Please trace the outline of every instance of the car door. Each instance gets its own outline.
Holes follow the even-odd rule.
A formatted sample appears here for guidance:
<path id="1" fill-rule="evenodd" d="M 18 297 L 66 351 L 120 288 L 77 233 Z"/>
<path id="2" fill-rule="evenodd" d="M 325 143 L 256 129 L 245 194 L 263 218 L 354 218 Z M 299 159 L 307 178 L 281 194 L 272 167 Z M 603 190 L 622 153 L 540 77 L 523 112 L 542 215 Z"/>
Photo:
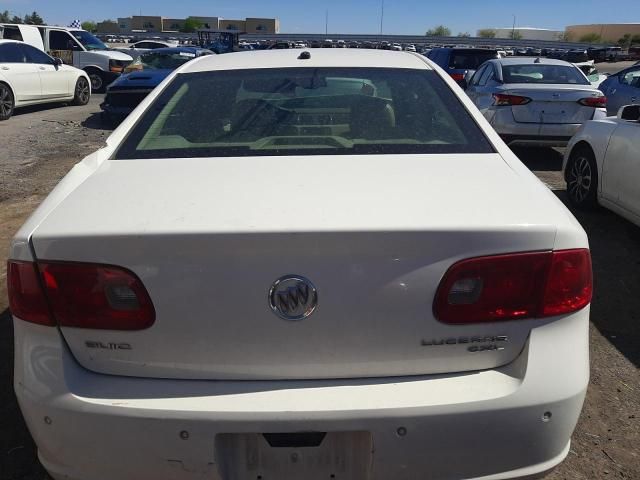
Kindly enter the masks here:
<path id="1" fill-rule="evenodd" d="M 475 72 L 469 83 L 467 87 L 466 92 L 470 99 L 475 103 L 477 97 L 477 93 L 479 81 L 481 77 L 485 74 L 488 66 L 485 65 Z"/>
<path id="2" fill-rule="evenodd" d="M 607 82 L 607 85 L 603 92 L 607 97 L 608 104 L 607 108 L 609 115 L 615 115 L 622 106 L 636 103 L 640 103 L 640 95 L 637 86 L 638 78 L 640 78 L 640 65 L 624 71 L 617 75 L 611 82 Z"/>
<path id="3" fill-rule="evenodd" d="M 45 53 L 29 45 L 21 45 L 28 63 L 35 66 L 40 77 L 41 95 L 41 99 L 56 98 L 70 97 L 73 88 L 70 84 L 75 76 L 72 70 L 63 65 L 60 66 L 56 65 L 54 59 Z"/>
<path id="4" fill-rule="evenodd" d="M 640 121 L 629 121 L 619 120 L 619 124 L 611 136 L 605 159 L 603 185 L 617 204 L 636 215 L 640 215 L 640 190 L 638 186 L 640 179 Z"/>
<path id="5" fill-rule="evenodd" d="M 495 93 L 496 81 L 496 74 L 494 65 L 488 64 L 481 77 L 479 77 L 475 90 L 475 100 L 474 102 L 478 108 L 483 114 L 488 121 L 491 121 L 495 112 L 490 108 L 493 104 L 493 93 Z"/>
<path id="6" fill-rule="evenodd" d="M 74 52 L 81 52 L 85 50 L 83 48 L 78 42 L 67 30 L 55 30 L 53 29 L 48 31 L 49 39 L 49 50 L 48 52 L 51 56 L 61 58 L 64 63 L 68 65 L 74 65 Z"/>
<path id="7" fill-rule="evenodd" d="M 41 89 L 40 78 L 37 69 L 33 64 L 27 63 L 26 55 L 21 48 L 22 43 L 14 42 L 0 44 L 0 74 L 6 78 L 12 88 L 17 105 L 22 102 L 38 101 L 41 97 Z"/>

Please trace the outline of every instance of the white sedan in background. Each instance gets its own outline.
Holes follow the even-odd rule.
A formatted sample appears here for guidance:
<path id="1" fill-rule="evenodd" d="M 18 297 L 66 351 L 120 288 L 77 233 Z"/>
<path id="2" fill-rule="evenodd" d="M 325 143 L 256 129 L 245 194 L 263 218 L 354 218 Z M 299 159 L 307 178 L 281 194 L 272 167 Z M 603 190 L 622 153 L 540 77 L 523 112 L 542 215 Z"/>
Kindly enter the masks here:
<path id="1" fill-rule="evenodd" d="M 86 105 L 90 99 L 91 91 L 89 77 L 84 71 L 68 65 L 63 64 L 60 60 L 51 57 L 42 51 L 25 43 L 17 41 L 0 39 L 0 120 L 6 120 L 11 117 L 15 108 L 36 104 L 58 102 L 70 102 L 75 105 Z"/>
<path id="2" fill-rule="evenodd" d="M 621 108 L 617 116 L 586 123 L 571 140 L 566 151 L 563 168 L 569 200 L 578 207 L 591 207 L 599 204 L 619 214 L 639 226 L 640 223 L 640 105 L 630 105 Z"/>
<path id="3" fill-rule="evenodd" d="M 501 479 L 526 477 L 552 468 L 566 457 L 588 385 L 588 323 L 592 286 L 590 253 L 585 231 L 560 201 L 516 158 L 447 73 L 420 55 L 379 50 L 280 50 L 198 57 L 177 69 L 112 133 L 105 146 L 74 167 L 22 227 L 13 240 L 8 263 L 9 299 L 15 327 L 15 390 L 44 467 L 58 480 L 223 479 Z"/>
<path id="4" fill-rule="evenodd" d="M 477 70 L 466 86 L 467 94 L 506 143 L 511 146 L 564 146 L 583 123 L 589 120 L 606 117 L 606 97 L 589 80 L 579 68 L 568 62 L 554 59 L 509 57 L 487 61 Z"/>

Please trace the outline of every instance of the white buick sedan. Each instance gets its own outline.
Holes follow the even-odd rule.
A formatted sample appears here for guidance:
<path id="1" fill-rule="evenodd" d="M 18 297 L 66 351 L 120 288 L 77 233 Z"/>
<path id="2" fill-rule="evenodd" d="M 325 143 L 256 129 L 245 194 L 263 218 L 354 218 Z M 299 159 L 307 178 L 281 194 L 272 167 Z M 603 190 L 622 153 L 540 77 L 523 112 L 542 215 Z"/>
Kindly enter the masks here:
<path id="1" fill-rule="evenodd" d="M 68 65 L 64 65 L 61 60 L 51 57 L 42 51 L 22 42 L 0 39 L 0 121 L 9 119 L 17 108 L 30 105 L 57 102 L 69 102 L 75 105 L 85 105 L 89 102 L 91 91 L 89 77 L 84 71 Z"/>
<path id="2" fill-rule="evenodd" d="M 191 479 L 513 479 L 546 471 L 565 459 L 588 385 L 588 319 L 593 285 L 587 235 L 567 209 L 521 164 L 451 78 L 419 54 L 365 50 L 334 50 L 248 52 L 196 59 L 175 70 L 110 136 L 106 147 L 86 157 L 62 181 L 15 236 L 10 253 L 8 283 L 15 328 L 15 390 L 43 464 L 55 479 L 90 480 Z"/>
<path id="3" fill-rule="evenodd" d="M 616 116 L 585 123 L 571 140 L 565 154 L 563 169 L 567 186 L 568 199 L 576 206 L 589 208 L 599 204 L 613 211 L 640 226 L 640 189 L 637 184 L 640 177 L 640 105 L 629 105 L 621 108 Z"/>

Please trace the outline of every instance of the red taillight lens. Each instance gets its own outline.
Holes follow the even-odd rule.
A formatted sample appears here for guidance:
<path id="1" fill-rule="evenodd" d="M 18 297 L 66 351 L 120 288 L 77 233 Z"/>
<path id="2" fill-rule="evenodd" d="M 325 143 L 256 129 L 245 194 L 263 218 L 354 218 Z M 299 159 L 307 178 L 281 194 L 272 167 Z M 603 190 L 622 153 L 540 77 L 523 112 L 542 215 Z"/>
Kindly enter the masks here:
<path id="1" fill-rule="evenodd" d="M 51 326 L 55 326 L 41 285 L 37 268 L 35 264 L 30 262 L 13 261 L 9 260 L 7 264 L 7 281 L 10 309 L 13 315 L 22 320 L 43 325 Z"/>
<path id="2" fill-rule="evenodd" d="M 134 273 L 121 267 L 68 262 L 43 262 L 38 264 L 48 299 L 55 319 L 60 326 L 96 329 L 127 330 L 141 330 L 149 327 L 155 322 L 155 311 L 150 298 L 142 283 Z"/>
<path id="3" fill-rule="evenodd" d="M 577 102 L 582 105 L 595 108 L 606 108 L 607 104 L 607 96 L 599 96 L 597 97 L 589 97 L 581 99 Z"/>
<path id="4" fill-rule="evenodd" d="M 449 75 L 456 81 L 459 82 L 463 80 L 464 80 L 465 76 L 464 74 L 460 73 L 453 73 Z"/>
<path id="5" fill-rule="evenodd" d="M 522 96 L 517 95 L 499 94 L 493 94 L 493 100 L 494 98 L 493 106 L 511 106 L 526 105 L 532 101 L 530 98 Z"/>
<path id="6" fill-rule="evenodd" d="M 591 261 L 589 251 L 583 249 L 552 252 L 521 253 L 477 258 L 461 261 L 451 267 L 445 275 L 437 291 L 433 308 L 435 317 L 445 323 L 457 324 L 491 322 L 526 318 L 545 317 L 569 313 L 581 309 L 590 302 L 592 291 Z"/>
<path id="7" fill-rule="evenodd" d="M 540 316 L 546 317 L 568 313 L 579 310 L 591 302 L 592 294 L 592 265 L 589 250 L 575 250 L 558 251 L 553 253 L 551 268 L 548 278 Z"/>

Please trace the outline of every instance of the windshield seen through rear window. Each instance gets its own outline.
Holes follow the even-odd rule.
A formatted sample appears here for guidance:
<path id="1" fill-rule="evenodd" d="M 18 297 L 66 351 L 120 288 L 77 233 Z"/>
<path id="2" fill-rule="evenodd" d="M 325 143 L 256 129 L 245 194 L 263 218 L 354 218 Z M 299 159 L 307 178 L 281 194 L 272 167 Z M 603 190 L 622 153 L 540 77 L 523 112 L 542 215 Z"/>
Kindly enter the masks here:
<path id="1" fill-rule="evenodd" d="M 590 85 L 589 81 L 577 67 L 566 65 L 527 64 L 525 65 L 503 65 L 502 70 L 504 83 L 523 83 L 546 84 L 569 84 Z"/>
<path id="2" fill-rule="evenodd" d="M 277 155 L 407 153 L 477 153 L 493 151 L 482 131 L 444 81 L 434 71 L 373 68 L 284 68 L 203 72 L 178 75 L 155 100 L 132 130 L 115 155 L 115 159 Z"/>

